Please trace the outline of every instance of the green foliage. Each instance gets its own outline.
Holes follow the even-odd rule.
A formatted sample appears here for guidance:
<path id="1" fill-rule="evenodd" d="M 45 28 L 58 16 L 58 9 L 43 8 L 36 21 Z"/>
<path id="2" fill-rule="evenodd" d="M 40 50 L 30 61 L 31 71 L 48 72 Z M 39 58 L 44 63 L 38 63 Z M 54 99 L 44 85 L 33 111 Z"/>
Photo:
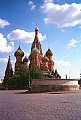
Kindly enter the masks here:
<path id="1" fill-rule="evenodd" d="M 7 81 L 8 90 L 9 89 L 17 89 L 21 87 L 21 80 L 19 75 L 14 75 L 14 76 L 9 78 Z"/>
<path id="2" fill-rule="evenodd" d="M 20 75 L 20 79 L 24 80 L 28 80 L 29 75 L 29 71 L 27 67 L 23 65 L 22 65 L 16 74 L 19 75 Z"/>
<path id="3" fill-rule="evenodd" d="M 41 70 L 39 68 L 35 67 L 33 68 L 31 68 L 30 71 L 30 75 L 32 79 L 42 79 L 43 78 L 43 74 Z"/>
<path id="4" fill-rule="evenodd" d="M 57 70 L 55 70 L 54 75 L 55 78 L 60 78 L 62 77 L 58 74 Z"/>
<path id="5" fill-rule="evenodd" d="M 6 79 L 3 83 L 3 86 L 6 90 L 7 88 L 10 89 L 24 89 L 29 88 L 29 78 L 30 80 L 30 85 L 31 83 L 31 78 L 34 79 L 42 79 L 43 78 L 43 74 L 41 70 L 36 67 L 35 68 L 31 68 L 29 72 L 28 68 L 26 66 L 22 65 L 18 71 L 12 76 L 14 77 L 10 77 Z"/>
<path id="6" fill-rule="evenodd" d="M 0 82 L 0 90 L 4 89 L 3 88 L 2 84 Z"/>
<path id="7" fill-rule="evenodd" d="M 3 87 L 4 86 L 9 89 L 24 89 L 28 87 L 29 79 L 29 71 L 27 67 L 23 65 L 22 65 L 19 70 L 19 71 L 15 73 L 16 74 L 12 76 L 14 77 L 10 77 L 6 80 L 7 81 L 3 83 Z M 5 84 L 4 85 L 4 83 L 5 83 Z"/>
<path id="8" fill-rule="evenodd" d="M 57 70 L 56 68 L 55 72 L 52 73 L 55 79 L 56 78 L 61 78 L 61 77 L 57 71 Z"/>

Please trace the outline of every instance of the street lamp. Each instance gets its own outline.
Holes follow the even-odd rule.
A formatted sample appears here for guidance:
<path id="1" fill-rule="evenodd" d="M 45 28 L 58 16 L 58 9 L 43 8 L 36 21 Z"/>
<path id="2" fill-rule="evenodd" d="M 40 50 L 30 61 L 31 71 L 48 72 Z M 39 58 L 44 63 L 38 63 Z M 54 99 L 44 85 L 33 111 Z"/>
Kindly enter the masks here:
<path id="1" fill-rule="evenodd" d="M 29 73 L 29 86 L 28 90 L 31 91 L 31 84 L 30 79 L 31 81 L 30 76 L 30 70 Z"/>

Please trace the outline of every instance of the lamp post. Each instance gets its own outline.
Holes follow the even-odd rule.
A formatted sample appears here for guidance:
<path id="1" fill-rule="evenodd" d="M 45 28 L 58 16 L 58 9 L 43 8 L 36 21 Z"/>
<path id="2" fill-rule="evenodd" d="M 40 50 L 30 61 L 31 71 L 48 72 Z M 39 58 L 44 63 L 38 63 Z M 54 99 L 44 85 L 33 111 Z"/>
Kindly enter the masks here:
<path id="1" fill-rule="evenodd" d="M 30 76 L 30 70 L 29 73 L 29 89 L 28 87 L 29 91 L 31 91 L 31 87 Z"/>
<path id="2" fill-rule="evenodd" d="M 81 72 L 80 74 L 80 81 L 81 79 Z"/>

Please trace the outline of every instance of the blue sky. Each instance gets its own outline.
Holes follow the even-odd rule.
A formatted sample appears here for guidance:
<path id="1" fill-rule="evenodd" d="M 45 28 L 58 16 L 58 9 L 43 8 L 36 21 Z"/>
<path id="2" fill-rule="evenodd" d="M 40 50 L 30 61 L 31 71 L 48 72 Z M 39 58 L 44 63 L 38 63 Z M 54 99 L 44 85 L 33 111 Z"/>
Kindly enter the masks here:
<path id="1" fill-rule="evenodd" d="M 4 72 L 6 68 L 8 57 L 10 54 L 13 67 L 14 69 L 15 58 L 13 54 L 16 50 L 18 47 L 20 42 L 21 49 L 22 48 L 27 56 L 30 54 L 31 45 L 34 38 L 34 30 L 37 25 L 39 29 L 39 39 L 41 43 L 44 55 L 46 51 L 49 47 L 51 49 L 53 53 L 53 57 L 55 65 L 55 69 L 57 69 L 60 75 L 64 78 L 66 74 L 71 78 L 79 78 L 79 75 L 81 71 L 81 4 L 80 0 L 0 0 L 0 79 L 4 77 Z"/>

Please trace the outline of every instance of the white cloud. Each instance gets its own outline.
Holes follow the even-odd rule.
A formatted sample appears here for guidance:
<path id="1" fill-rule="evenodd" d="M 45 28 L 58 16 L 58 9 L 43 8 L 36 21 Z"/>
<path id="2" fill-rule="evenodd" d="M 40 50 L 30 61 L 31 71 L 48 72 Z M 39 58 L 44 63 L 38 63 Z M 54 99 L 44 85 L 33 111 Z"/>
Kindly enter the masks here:
<path id="1" fill-rule="evenodd" d="M 15 40 L 19 40 L 24 41 L 28 43 L 34 42 L 33 41 L 35 36 L 35 32 L 27 32 L 23 30 L 17 29 L 15 30 L 14 30 L 10 33 L 7 35 L 7 39 L 12 40 L 12 41 Z M 46 38 L 46 35 L 43 36 L 40 32 L 38 36 L 40 41 Z"/>
<path id="2" fill-rule="evenodd" d="M 0 58 L 0 62 L 4 63 L 8 62 L 8 57 L 6 58 Z"/>
<path id="3" fill-rule="evenodd" d="M 59 60 L 55 60 L 55 64 L 59 65 L 58 66 L 66 68 L 71 67 L 71 63 L 67 61 Z"/>
<path id="4" fill-rule="evenodd" d="M 32 1 L 29 1 L 28 5 L 29 5 L 31 10 L 35 10 L 36 6 Z"/>
<path id="5" fill-rule="evenodd" d="M 49 3 L 53 2 L 53 0 L 44 0 L 44 3 Z"/>
<path id="6" fill-rule="evenodd" d="M 77 43 L 78 43 L 80 42 L 74 39 L 71 39 L 68 44 L 67 46 L 70 47 L 76 47 Z"/>
<path id="7" fill-rule="evenodd" d="M 70 78 L 75 78 L 75 79 L 79 78 L 79 71 L 80 69 L 76 63 L 71 63 L 70 61 L 62 60 L 55 60 L 55 70 L 56 68 L 59 74 L 60 74 L 62 78 L 66 78 L 66 73 L 67 75 L 67 77 Z"/>
<path id="8" fill-rule="evenodd" d="M 10 23 L 8 21 L 0 19 L 0 28 L 4 28 L 6 26 L 10 25 Z"/>
<path id="9" fill-rule="evenodd" d="M 72 65 L 69 61 L 59 60 L 55 60 L 55 70 L 56 68 L 59 74 L 60 74 L 62 78 L 66 78 L 66 73 L 68 77 L 68 79 L 71 74 L 70 73 Z"/>
<path id="10" fill-rule="evenodd" d="M 45 0 L 43 6 L 41 6 L 41 8 L 42 12 L 46 15 L 45 16 L 44 20 L 46 24 L 52 24 L 58 26 L 59 28 L 70 27 L 78 25 L 81 25 L 81 4 L 71 3 L 73 4 L 66 4 L 66 3 L 62 5 L 57 4 L 53 3 L 53 0 Z"/>
<path id="11" fill-rule="evenodd" d="M 10 42 L 8 45 L 7 40 L 8 39 L 4 38 L 4 37 L 0 32 L 0 53 L 7 53 L 11 52 L 14 48 L 14 42 Z"/>

